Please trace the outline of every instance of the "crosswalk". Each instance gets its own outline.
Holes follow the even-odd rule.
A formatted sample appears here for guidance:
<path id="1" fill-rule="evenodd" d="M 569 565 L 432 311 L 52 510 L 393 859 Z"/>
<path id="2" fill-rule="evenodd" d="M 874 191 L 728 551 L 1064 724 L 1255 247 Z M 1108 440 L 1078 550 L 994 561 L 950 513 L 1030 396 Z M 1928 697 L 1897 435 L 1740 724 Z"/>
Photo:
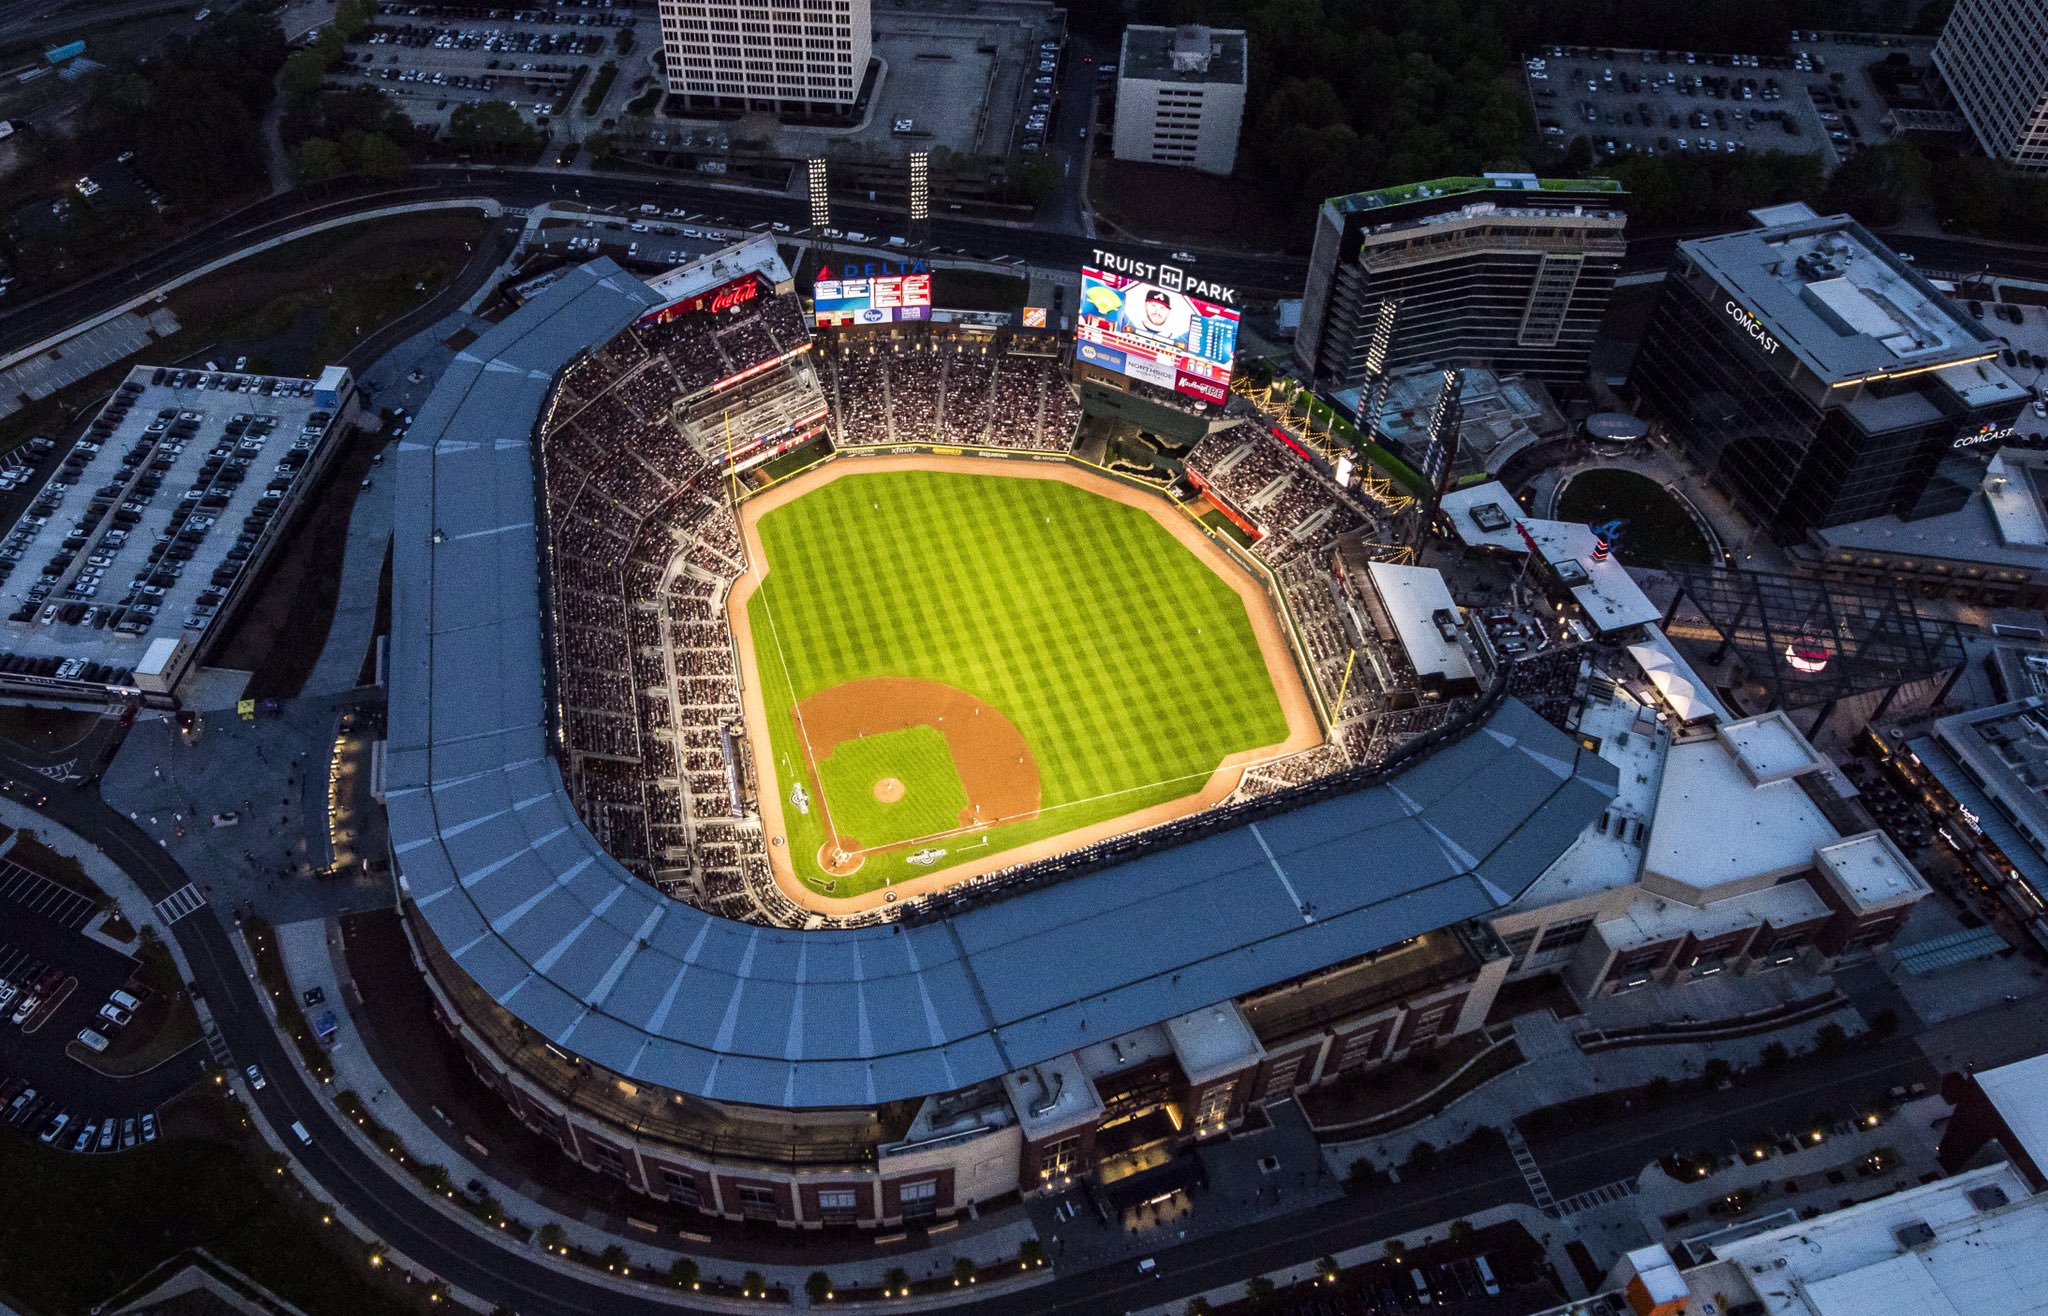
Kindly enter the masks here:
<path id="1" fill-rule="evenodd" d="M 233 1069 L 232 1055 L 224 1038 L 217 1028 L 209 1023 L 204 1034 L 204 1038 L 210 1055 L 214 1062 L 225 1069 Z"/>
<path id="2" fill-rule="evenodd" d="M 205 896 L 195 884 L 189 882 L 155 904 L 155 908 L 167 924 L 174 923 L 206 904 Z"/>
<path id="3" fill-rule="evenodd" d="M 1554 1217 L 1558 1214 L 1558 1205 L 1532 1153 L 1514 1125 L 1510 1122 L 1506 1131 L 1506 1142 L 1517 1167 L 1530 1191 L 1537 1207 L 1545 1213 Z"/>
<path id="4" fill-rule="evenodd" d="M 1632 1198 L 1640 1191 L 1636 1179 L 1629 1178 L 1603 1185 L 1557 1201 L 1555 1214 L 1561 1219 L 1595 1207 Z"/>

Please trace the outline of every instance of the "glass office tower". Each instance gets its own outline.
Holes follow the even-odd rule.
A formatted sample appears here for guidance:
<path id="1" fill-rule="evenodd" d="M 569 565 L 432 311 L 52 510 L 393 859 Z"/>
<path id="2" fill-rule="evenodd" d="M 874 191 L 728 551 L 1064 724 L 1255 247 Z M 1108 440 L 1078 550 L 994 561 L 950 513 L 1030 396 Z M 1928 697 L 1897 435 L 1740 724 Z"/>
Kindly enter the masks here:
<path id="1" fill-rule="evenodd" d="M 1745 514 L 1780 542 L 1795 542 L 1811 530 L 1889 513 L 1911 519 L 1957 510 L 1976 486 L 1981 465 L 2009 432 L 2028 394 L 1997 364 L 1998 340 L 1847 216 L 1821 217 L 1796 204 L 1757 212 L 1760 228 L 1681 244 L 1630 376 L 1637 400 Z"/>

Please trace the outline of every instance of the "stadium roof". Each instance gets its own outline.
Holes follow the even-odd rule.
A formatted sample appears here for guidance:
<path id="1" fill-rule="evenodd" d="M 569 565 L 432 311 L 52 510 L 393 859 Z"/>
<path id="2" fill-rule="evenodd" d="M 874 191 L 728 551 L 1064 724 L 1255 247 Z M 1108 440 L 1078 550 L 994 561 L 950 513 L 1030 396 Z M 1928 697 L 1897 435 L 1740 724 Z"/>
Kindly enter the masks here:
<path id="1" fill-rule="evenodd" d="M 554 373 L 659 300 L 603 259 L 575 270 L 456 357 L 400 448 L 387 784 L 392 843 L 405 888 L 442 948 L 498 1003 L 555 1045 L 629 1078 L 713 1099 L 786 1108 L 860 1106 L 956 1089 L 1495 910 L 1525 888 L 1598 816 L 1616 790 L 1616 770 L 1514 701 L 1389 780 L 923 923 L 807 932 L 737 923 L 665 898 L 607 856 L 576 815 L 549 749 L 531 435 Z"/>

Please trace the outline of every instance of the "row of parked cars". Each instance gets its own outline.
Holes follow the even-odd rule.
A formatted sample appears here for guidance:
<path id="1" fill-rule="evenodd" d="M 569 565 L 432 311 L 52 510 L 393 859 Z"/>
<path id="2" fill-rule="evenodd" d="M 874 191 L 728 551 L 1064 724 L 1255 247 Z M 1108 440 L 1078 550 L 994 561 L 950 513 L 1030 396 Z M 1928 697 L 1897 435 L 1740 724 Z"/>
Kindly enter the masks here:
<path id="1" fill-rule="evenodd" d="M 17 1079 L 0 1087 L 0 1115 L 8 1123 L 24 1128 L 39 1127 L 38 1140 L 45 1145 L 68 1145 L 74 1153 L 123 1151 L 158 1139 L 161 1132 L 154 1112 L 124 1117 L 115 1116 L 74 1118 L 70 1112 L 52 1109 L 57 1103 Z"/>
<path id="2" fill-rule="evenodd" d="M 109 1033 L 116 1032 L 132 1021 L 133 1013 L 141 1004 L 139 998 L 125 990 L 115 990 L 100 1007 L 93 1023 L 79 1031 L 76 1040 L 93 1052 L 104 1052 L 110 1044 Z"/>

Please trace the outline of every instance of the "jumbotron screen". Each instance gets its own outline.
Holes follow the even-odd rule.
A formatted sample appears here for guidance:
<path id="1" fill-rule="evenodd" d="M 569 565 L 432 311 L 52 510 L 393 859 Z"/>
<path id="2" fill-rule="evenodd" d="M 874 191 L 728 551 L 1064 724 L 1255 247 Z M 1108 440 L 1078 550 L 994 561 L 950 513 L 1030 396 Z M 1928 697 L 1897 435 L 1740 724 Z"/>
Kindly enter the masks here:
<path id="1" fill-rule="evenodd" d="M 879 324 L 930 319 L 931 300 L 931 274 L 917 273 L 836 279 L 820 277 L 813 286 L 814 321 L 818 327 Z"/>
<path id="2" fill-rule="evenodd" d="M 1240 316 L 1238 311 L 1183 290 L 1189 282 L 1178 268 L 1140 265 L 1131 275 L 1091 267 L 1083 267 L 1076 333 L 1078 358 L 1083 362 L 1220 406 L 1227 402 Z M 1139 276 L 1145 272 L 1166 276 L 1156 281 Z"/>

